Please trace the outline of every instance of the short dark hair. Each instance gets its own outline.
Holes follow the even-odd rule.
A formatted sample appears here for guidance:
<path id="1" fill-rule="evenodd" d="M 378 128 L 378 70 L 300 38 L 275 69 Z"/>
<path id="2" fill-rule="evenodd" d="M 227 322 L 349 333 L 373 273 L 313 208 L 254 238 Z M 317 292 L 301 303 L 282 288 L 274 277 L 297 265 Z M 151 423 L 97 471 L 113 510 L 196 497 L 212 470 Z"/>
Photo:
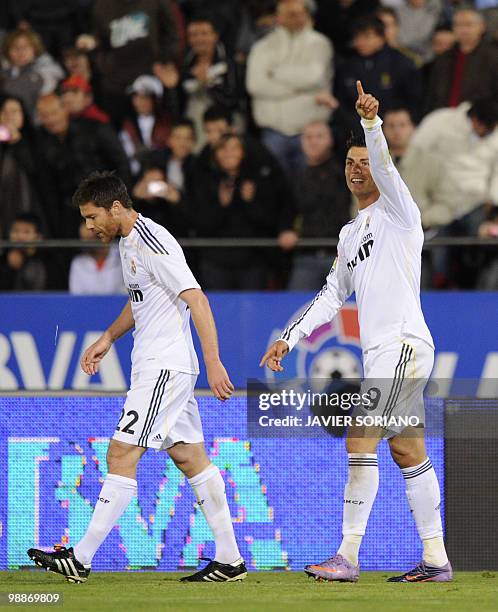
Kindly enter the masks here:
<path id="1" fill-rule="evenodd" d="M 92 202 L 96 206 L 110 210 L 114 201 L 118 201 L 122 204 L 124 208 L 132 208 L 133 204 L 126 187 L 125 183 L 116 175 L 114 171 L 97 172 L 92 173 L 80 183 L 72 198 L 72 202 L 75 207 L 79 207 Z"/>
<path id="2" fill-rule="evenodd" d="M 348 152 L 351 148 L 356 147 L 363 148 L 367 148 L 366 141 L 363 133 L 357 132 L 351 132 L 350 136 L 346 143 L 346 149 Z"/>
<path id="3" fill-rule="evenodd" d="M 475 100 L 468 111 L 468 116 L 473 117 L 483 124 L 489 129 L 493 129 L 498 122 L 498 104 L 493 97 L 489 97 L 485 98 L 480 98 Z"/>
<path id="4" fill-rule="evenodd" d="M 358 34 L 366 32 L 372 30 L 378 35 L 384 38 L 385 36 L 385 26 L 381 19 L 375 14 L 370 14 L 368 15 L 364 15 L 355 20 L 352 26 L 352 33 L 353 37 Z"/>
<path id="5" fill-rule="evenodd" d="M 233 119 L 232 112 L 227 108 L 223 106 L 219 105 L 214 105 L 207 108 L 203 115 L 203 123 L 212 122 L 221 120 L 225 120 L 231 126 Z"/>
<path id="6" fill-rule="evenodd" d="M 196 137 L 196 131 L 194 122 L 191 119 L 187 118 L 180 118 L 172 122 L 171 127 L 171 133 L 174 129 L 184 127 L 190 128 L 193 134 L 194 138 Z"/>
<path id="7" fill-rule="evenodd" d="M 25 213 L 20 213 L 15 216 L 12 222 L 11 227 L 17 222 L 26 223 L 32 225 L 36 229 L 37 233 L 42 233 L 42 223 L 40 217 L 34 213 L 30 212 L 23 212 Z"/>
<path id="8" fill-rule="evenodd" d="M 199 10 L 192 15 L 188 20 L 187 26 L 193 23 L 209 23 L 216 34 L 220 34 L 220 28 L 216 18 L 214 14 L 208 10 Z"/>

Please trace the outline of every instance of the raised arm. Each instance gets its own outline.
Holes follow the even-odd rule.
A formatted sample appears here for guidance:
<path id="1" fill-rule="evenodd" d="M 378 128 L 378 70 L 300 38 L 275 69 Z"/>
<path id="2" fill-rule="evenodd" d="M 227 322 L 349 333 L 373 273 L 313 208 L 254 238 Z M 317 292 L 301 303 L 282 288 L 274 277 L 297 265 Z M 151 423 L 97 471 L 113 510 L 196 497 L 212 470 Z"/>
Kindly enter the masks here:
<path id="1" fill-rule="evenodd" d="M 327 277 L 325 285 L 302 314 L 285 329 L 278 340 L 270 347 L 261 360 L 260 367 L 266 364 L 274 371 L 282 371 L 281 360 L 295 345 L 302 338 L 310 335 L 316 328 L 332 320 L 353 291 L 350 274 L 347 268 L 346 261 L 339 242 L 338 255 Z"/>
<path id="2" fill-rule="evenodd" d="M 382 130 L 382 120 L 378 115 L 379 103 L 373 96 L 364 92 L 361 82 L 357 81 L 358 98 L 356 104 L 356 109 L 361 118 L 361 124 L 364 130 L 369 159 L 371 173 L 375 183 L 383 197 L 386 213 L 394 223 L 405 229 L 410 229 L 421 224 L 420 212 L 407 187 L 402 179 L 391 158 L 386 140 Z"/>

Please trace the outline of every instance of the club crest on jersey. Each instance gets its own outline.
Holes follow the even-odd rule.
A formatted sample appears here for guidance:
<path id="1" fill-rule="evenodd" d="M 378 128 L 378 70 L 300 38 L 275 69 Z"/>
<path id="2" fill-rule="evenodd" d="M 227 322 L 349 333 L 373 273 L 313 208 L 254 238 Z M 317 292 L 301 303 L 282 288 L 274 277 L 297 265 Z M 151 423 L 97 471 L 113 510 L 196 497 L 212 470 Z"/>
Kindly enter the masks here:
<path id="1" fill-rule="evenodd" d="M 132 259 L 130 265 L 131 272 L 134 276 L 136 274 L 137 270 L 136 264 L 134 259 Z"/>

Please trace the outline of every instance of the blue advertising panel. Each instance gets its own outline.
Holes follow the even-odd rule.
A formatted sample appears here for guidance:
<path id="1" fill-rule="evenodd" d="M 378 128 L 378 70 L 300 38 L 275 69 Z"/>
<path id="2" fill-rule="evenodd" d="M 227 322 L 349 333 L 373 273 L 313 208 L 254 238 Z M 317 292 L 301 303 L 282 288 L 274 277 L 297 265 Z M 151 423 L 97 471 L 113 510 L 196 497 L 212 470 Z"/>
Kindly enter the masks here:
<path id="1" fill-rule="evenodd" d="M 343 439 L 332 437 L 324 432 L 313 438 L 252 438 L 247 436 L 246 397 L 235 397 L 223 404 L 210 397 L 199 397 L 208 454 L 223 473 L 236 536 L 249 569 L 301 569 L 306 563 L 322 561 L 335 552 L 341 538 L 343 495 L 347 474 L 347 459 Z M 0 397 L 0 569 L 32 566 L 25 551 L 32 546 L 50 550 L 54 544 L 74 545 L 84 533 L 106 473 L 106 449 L 120 413 L 124 397 L 85 397 L 77 396 Z M 214 547 L 208 527 L 186 480 L 164 452 L 147 451 L 140 464 L 138 472 L 138 493 L 94 558 L 93 570 L 157 569 L 165 571 L 197 567 L 199 557 L 214 557 Z M 407 503 L 403 478 L 390 456 L 386 442 L 380 444 L 379 453 L 380 486 L 360 555 L 362 568 L 368 570 L 407 570 L 421 559 L 421 545 Z M 427 437 L 427 447 L 444 493 L 444 443 L 441 437 Z M 442 410 L 442 401 L 432 399 L 427 409 Z"/>
<path id="2" fill-rule="evenodd" d="M 119 340 L 102 363 L 100 375 L 90 379 L 80 371 L 79 362 L 82 351 L 107 327 L 120 311 L 124 303 L 124 297 L 78 297 L 63 295 L 3 295 L 0 301 L 0 389 L 94 390 L 121 391 L 127 388 L 130 372 L 131 334 Z M 483 293 L 447 292 L 422 294 L 422 306 L 436 345 L 436 359 L 433 377 L 450 380 L 458 378 L 498 379 L 498 293 Z M 221 354 L 234 384 L 244 390 L 248 378 L 271 377 L 271 372 L 259 370 L 258 363 L 267 346 L 308 302 L 314 296 L 304 293 L 214 293 L 209 296 L 218 326 Z M 325 377 L 330 370 L 338 369 L 346 376 L 361 370 L 361 354 L 355 302 L 349 301 L 333 321 L 316 330 L 311 337 L 301 342 L 286 360 L 286 376 L 304 378 L 311 374 Z M 202 364 L 198 387 L 207 388 L 205 372 Z M 197 351 L 200 355 L 198 339 L 194 333 Z"/>

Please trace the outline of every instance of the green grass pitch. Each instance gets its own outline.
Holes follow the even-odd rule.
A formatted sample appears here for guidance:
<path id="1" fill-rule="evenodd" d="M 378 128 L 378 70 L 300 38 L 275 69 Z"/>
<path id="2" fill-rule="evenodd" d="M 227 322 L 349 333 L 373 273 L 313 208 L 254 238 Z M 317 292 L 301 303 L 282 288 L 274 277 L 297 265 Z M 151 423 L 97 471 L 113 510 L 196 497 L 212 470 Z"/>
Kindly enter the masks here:
<path id="1" fill-rule="evenodd" d="M 293 610 L 307 612 L 338 610 L 342 612 L 379 612 L 432 611 L 445 612 L 498 611 L 498 572 L 457 572 L 453 583 L 394 584 L 384 582 L 392 574 L 384 572 L 364 572 L 357 584 L 317 583 L 300 572 L 252 572 L 243 583 L 209 584 L 187 584 L 178 582 L 179 573 L 140 572 L 120 573 L 93 573 L 87 583 L 80 585 L 68 584 L 61 577 L 38 570 L 32 571 L 0 572 L 0 592 L 58 592 L 63 594 L 63 605 L 44 605 L 43 609 L 68 610 L 77 612 L 98 611 L 128 612 L 165 610 L 177 612 L 215 610 L 222 612 L 248 612 Z M 7 605 L 1 609 L 33 609 L 41 606 Z"/>

